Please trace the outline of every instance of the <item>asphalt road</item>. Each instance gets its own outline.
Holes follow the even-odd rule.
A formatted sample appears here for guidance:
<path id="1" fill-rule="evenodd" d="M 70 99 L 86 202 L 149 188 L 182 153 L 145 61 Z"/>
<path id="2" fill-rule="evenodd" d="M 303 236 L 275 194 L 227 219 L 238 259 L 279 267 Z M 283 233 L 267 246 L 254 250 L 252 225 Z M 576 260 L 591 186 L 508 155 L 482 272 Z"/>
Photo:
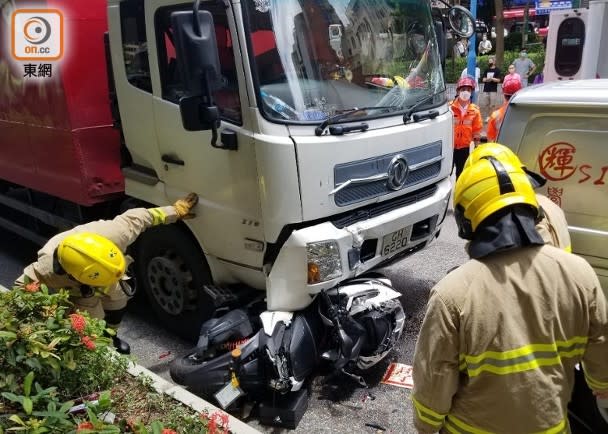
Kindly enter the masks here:
<path id="1" fill-rule="evenodd" d="M 351 380 L 342 378 L 325 384 L 322 377 L 316 377 L 312 383 L 312 393 L 306 413 L 294 433 L 374 433 L 379 429 L 366 426 L 367 423 L 383 427 L 387 433 L 415 433 L 412 423 L 412 409 L 409 390 L 379 383 L 390 361 L 412 364 L 416 338 L 422 320 L 429 291 L 450 269 L 466 261 L 463 241 L 458 238 L 453 216 L 449 213 L 439 238 L 427 249 L 382 270 L 392 281 L 396 289 L 403 294 L 401 299 L 407 315 L 404 331 L 399 345 L 380 366 L 373 368 L 365 377 L 369 388 L 363 388 Z M 191 345 L 162 328 L 142 298 L 137 298 L 130 303 L 129 310 L 119 334 L 131 344 L 132 351 L 138 363 L 169 380 L 168 365 L 172 358 L 188 349 Z M 11 283 L 20 273 L 24 266 L 35 259 L 37 247 L 26 240 L 0 229 L 0 284 L 10 287 Z M 261 432 L 278 433 L 289 431 L 260 425 L 254 418 L 246 421 Z"/>

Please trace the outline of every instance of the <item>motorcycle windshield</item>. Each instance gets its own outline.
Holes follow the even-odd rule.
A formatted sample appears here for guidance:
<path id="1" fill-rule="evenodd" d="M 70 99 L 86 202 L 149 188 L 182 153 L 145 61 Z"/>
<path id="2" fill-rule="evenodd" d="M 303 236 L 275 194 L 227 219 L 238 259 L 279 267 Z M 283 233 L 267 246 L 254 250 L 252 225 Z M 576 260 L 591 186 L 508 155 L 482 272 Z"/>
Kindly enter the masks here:
<path id="1" fill-rule="evenodd" d="M 429 2 L 416 0 L 244 0 L 251 52 L 250 56 L 261 109 L 268 120 L 286 123 L 310 123 L 319 122 L 331 116 L 353 110 L 352 117 L 360 120 L 372 117 L 390 116 L 413 105 L 429 96 L 445 91 L 437 43 Z M 445 100 L 445 92 L 439 98 L 428 98 L 429 102 L 418 107 L 422 110 Z"/>

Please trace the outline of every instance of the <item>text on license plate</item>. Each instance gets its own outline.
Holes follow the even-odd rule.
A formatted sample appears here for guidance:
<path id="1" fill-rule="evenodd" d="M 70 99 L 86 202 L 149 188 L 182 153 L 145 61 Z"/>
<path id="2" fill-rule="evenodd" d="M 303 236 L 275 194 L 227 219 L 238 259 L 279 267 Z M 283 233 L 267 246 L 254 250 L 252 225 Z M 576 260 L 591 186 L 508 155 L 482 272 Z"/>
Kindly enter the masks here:
<path id="1" fill-rule="evenodd" d="M 381 254 L 383 256 L 391 255 L 404 249 L 407 245 L 412 230 L 412 226 L 410 226 L 396 231 L 389 234 L 383 237 L 383 240 Z"/>

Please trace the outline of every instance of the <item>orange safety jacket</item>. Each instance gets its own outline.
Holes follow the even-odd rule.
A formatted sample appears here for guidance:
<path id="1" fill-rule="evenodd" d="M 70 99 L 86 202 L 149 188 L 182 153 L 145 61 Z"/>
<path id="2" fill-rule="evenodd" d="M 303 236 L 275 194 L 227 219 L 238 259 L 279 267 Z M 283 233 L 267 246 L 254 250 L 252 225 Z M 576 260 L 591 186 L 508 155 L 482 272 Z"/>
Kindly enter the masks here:
<path id="1" fill-rule="evenodd" d="M 459 149 L 468 148 L 472 140 L 478 140 L 483 126 L 482 119 L 479 107 L 473 103 L 469 103 L 464 114 L 457 97 L 452 103 L 450 107 L 454 116 L 453 120 L 454 130 L 454 148 Z"/>
<path id="2" fill-rule="evenodd" d="M 500 108 L 496 110 L 492 113 L 488 122 L 487 131 L 487 135 L 488 141 L 492 142 L 496 141 L 499 132 L 506 110 L 508 106 L 508 103 L 504 103 Z"/>

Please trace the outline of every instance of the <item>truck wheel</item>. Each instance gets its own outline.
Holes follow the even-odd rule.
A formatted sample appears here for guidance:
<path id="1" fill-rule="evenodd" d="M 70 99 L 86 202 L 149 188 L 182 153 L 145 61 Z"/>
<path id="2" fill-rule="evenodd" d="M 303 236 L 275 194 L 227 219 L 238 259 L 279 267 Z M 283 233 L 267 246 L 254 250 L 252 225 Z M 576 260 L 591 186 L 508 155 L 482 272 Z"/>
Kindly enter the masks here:
<path id="1" fill-rule="evenodd" d="M 166 328 L 185 338 L 194 340 L 198 337 L 201 324 L 211 316 L 214 310 L 212 300 L 203 290 L 203 286 L 212 283 L 211 273 L 201 250 L 184 230 L 176 225 L 169 225 L 152 228 L 145 232 L 139 237 L 136 248 L 135 267 L 139 287 L 143 289 L 153 309 Z"/>

